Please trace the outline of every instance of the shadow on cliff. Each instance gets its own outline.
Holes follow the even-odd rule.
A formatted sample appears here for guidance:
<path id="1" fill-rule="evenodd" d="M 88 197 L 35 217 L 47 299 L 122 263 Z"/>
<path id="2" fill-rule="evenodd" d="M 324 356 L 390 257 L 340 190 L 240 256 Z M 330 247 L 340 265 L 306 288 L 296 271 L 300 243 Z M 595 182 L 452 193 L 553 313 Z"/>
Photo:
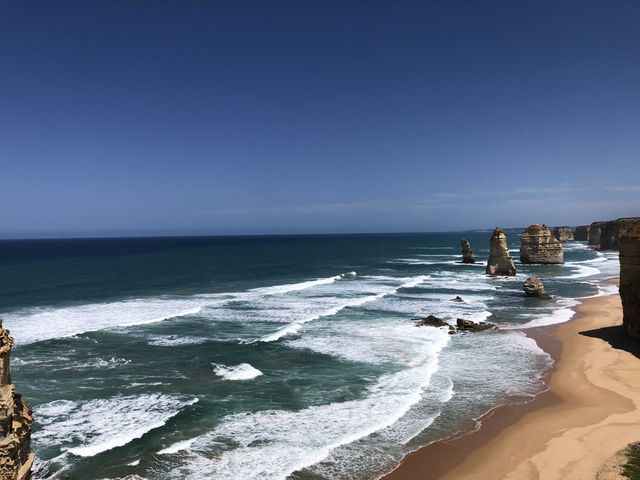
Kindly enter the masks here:
<path id="1" fill-rule="evenodd" d="M 640 344 L 628 337 L 622 325 L 617 325 L 615 326 L 603 327 L 601 328 L 580 332 L 580 334 L 588 337 L 597 338 L 605 341 L 610 344 L 613 348 L 628 352 L 640 359 Z"/>

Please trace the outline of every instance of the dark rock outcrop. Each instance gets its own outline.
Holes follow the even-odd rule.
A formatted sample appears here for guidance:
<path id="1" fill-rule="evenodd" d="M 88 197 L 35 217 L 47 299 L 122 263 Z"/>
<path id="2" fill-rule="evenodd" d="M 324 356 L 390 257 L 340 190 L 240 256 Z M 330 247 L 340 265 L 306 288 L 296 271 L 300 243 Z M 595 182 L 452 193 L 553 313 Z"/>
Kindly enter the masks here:
<path id="1" fill-rule="evenodd" d="M 567 226 L 554 227 L 553 235 L 561 242 L 572 241 L 574 240 L 574 235 L 572 227 Z"/>
<path id="2" fill-rule="evenodd" d="M 463 263 L 475 263 L 475 257 L 470 245 L 469 241 L 465 239 L 461 239 L 461 244 L 463 260 Z"/>
<path id="3" fill-rule="evenodd" d="M 459 317 L 456 321 L 458 332 L 476 332 L 491 329 L 497 329 L 496 325 L 489 323 L 485 323 L 473 322 L 473 321 L 460 318 Z"/>
<path id="4" fill-rule="evenodd" d="M 590 225 L 589 238 L 589 246 L 596 248 L 600 248 L 600 239 L 602 227 L 605 222 L 594 222 Z"/>
<path id="5" fill-rule="evenodd" d="M 520 259 L 523 264 L 563 264 L 563 248 L 560 240 L 553 236 L 550 231 L 545 225 L 533 224 L 524 231 L 521 237 L 520 255 Z"/>
<path id="6" fill-rule="evenodd" d="M 417 326 L 424 326 L 441 327 L 450 326 L 447 322 L 440 318 L 433 315 L 428 316 L 417 320 L 415 324 Z"/>
<path id="7" fill-rule="evenodd" d="M 492 235 L 490 242 L 490 254 L 485 272 L 490 275 L 515 275 L 516 273 L 515 265 L 511 256 L 510 256 L 507 244 L 506 236 L 502 228 L 496 227 Z"/>
<path id="8" fill-rule="evenodd" d="M 461 303 L 465 301 L 460 297 L 460 296 L 456 296 L 456 297 L 450 300 L 453 302 Z"/>
<path id="9" fill-rule="evenodd" d="M 574 236 L 574 240 L 579 241 L 589 241 L 590 226 L 588 225 L 584 225 L 586 226 L 577 226 L 575 230 Z"/>
<path id="10" fill-rule="evenodd" d="M 640 217 L 633 217 L 629 218 L 618 218 L 620 219 L 604 222 L 601 227 L 599 246 L 601 250 L 619 250 L 620 242 L 620 237 L 627 231 L 636 225 L 640 223 Z"/>
<path id="11" fill-rule="evenodd" d="M 543 299 L 550 299 L 551 297 L 546 292 L 542 281 L 536 277 L 529 277 L 523 284 L 523 288 L 524 292 L 527 297 L 537 297 Z"/>
<path id="12" fill-rule="evenodd" d="M 623 325 L 629 336 L 640 341 L 640 223 L 637 224 L 622 234 L 620 238 L 620 292 L 623 308 Z"/>
<path id="13" fill-rule="evenodd" d="M 31 408 L 28 403 L 17 394 L 11 380 L 10 367 L 10 354 L 14 343 L 7 330 L 2 327 L 2 320 L 0 317 L 0 480 L 30 480 L 32 476 L 31 468 L 33 464 L 34 456 L 30 449 L 31 429 L 33 421 Z"/>

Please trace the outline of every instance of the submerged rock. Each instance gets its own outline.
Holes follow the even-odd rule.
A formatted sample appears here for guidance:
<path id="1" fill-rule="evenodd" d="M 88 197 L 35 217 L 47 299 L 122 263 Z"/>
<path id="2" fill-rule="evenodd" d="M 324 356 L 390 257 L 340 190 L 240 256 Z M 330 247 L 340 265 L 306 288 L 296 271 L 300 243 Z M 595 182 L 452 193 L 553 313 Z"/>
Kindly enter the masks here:
<path id="1" fill-rule="evenodd" d="M 533 224 L 526 229 L 521 236 L 520 259 L 523 264 L 563 264 L 563 248 L 561 242 L 551 234 L 550 230 L 545 225 Z"/>
<path id="2" fill-rule="evenodd" d="M 33 477 L 31 470 L 34 459 L 34 455 L 30 448 L 32 420 L 32 412 L 29 404 L 16 393 L 11 379 L 10 368 L 10 354 L 14 343 L 7 330 L 2 327 L 2 320 L 0 317 L 0 480 L 29 480 Z"/>
<path id="3" fill-rule="evenodd" d="M 550 299 L 551 297 L 545 291 L 544 284 L 539 278 L 535 277 L 529 277 L 523 284 L 523 288 L 524 292 L 527 297 L 538 297 L 542 299 Z"/>
<path id="4" fill-rule="evenodd" d="M 450 301 L 460 303 L 465 301 L 459 296 L 457 296 Z"/>
<path id="5" fill-rule="evenodd" d="M 509 253 L 507 245 L 506 236 L 502 228 L 496 227 L 492 235 L 490 242 L 490 254 L 485 272 L 490 275 L 515 275 L 516 273 L 515 265 L 512 258 Z"/>
<path id="6" fill-rule="evenodd" d="M 554 227 L 553 235 L 561 242 L 572 241 L 574 240 L 574 235 L 572 227 L 567 226 Z"/>
<path id="7" fill-rule="evenodd" d="M 626 331 L 630 337 L 640 341 L 640 222 L 622 235 L 620 239 L 620 292 L 623 308 L 623 324 Z"/>
<path id="8" fill-rule="evenodd" d="M 456 321 L 458 331 L 465 332 L 476 332 L 491 329 L 497 329 L 496 325 L 489 323 L 480 323 L 469 320 L 458 318 Z"/>
<path id="9" fill-rule="evenodd" d="M 586 225 L 584 226 L 580 226 L 576 227 L 574 235 L 574 239 L 577 241 L 589 241 L 590 225 Z"/>
<path id="10" fill-rule="evenodd" d="M 599 246 L 600 250 L 619 250 L 620 246 L 620 239 L 623 234 L 634 227 L 635 225 L 640 224 L 640 217 L 631 217 L 629 218 L 621 218 L 611 221 L 603 222 L 601 228 Z"/>
<path id="11" fill-rule="evenodd" d="M 475 257 L 470 245 L 469 241 L 465 239 L 461 239 L 461 244 L 463 260 L 463 263 L 475 263 Z"/>

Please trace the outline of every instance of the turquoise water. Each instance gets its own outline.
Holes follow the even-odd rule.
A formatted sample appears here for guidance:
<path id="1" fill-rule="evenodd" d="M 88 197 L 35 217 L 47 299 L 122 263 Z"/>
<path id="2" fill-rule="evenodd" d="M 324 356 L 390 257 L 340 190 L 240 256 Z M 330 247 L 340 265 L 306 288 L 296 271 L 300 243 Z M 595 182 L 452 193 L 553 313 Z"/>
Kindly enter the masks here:
<path id="1" fill-rule="evenodd" d="M 41 476 L 64 479 L 144 478 L 149 479 L 369 479 L 389 469 L 408 451 L 471 425 L 471 420 L 497 404 L 530 397 L 543 388 L 539 377 L 552 361 L 520 328 L 568 320 L 576 298 L 607 293 L 604 279 L 618 274 L 617 255 L 591 251 L 581 242 L 566 243 L 564 266 L 518 266 L 516 278 L 489 278 L 484 275 L 490 233 L 466 233 L 480 263 L 474 265 L 459 264 L 459 234 L 434 234 L 9 241 L 0 241 L 0 310 L 16 341 L 12 371 L 18 390 L 33 404 L 37 423 L 32 440 Z M 502 331 L 450 336 L 438 329 L 414 327 L 411 319 L 431 313 L 453 322 L 459 317 L 500 324 Z M 555 300 L 544 302 L 523 297 L 521 284 L 531 273 L 541 277 Z M 509 232 L 511 255 L 517 260 L 518 234 Z M 450 302 L 458 294 L 465 303 Z"/>

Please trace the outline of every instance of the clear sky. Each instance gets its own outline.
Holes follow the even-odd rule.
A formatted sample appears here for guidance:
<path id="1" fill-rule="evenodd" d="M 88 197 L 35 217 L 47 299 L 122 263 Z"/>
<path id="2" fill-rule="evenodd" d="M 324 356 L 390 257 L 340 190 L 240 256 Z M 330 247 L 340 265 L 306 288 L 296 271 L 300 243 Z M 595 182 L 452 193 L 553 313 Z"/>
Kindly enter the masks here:
<path id="1" fill-rule="evenodd" d="M 541 223 L 574 224 L 640 214 L 640 1 L 622 1 L 290 1 L 161 1 L 58 1 L 0 0 L 0 236 L 432 231 Z"/>

